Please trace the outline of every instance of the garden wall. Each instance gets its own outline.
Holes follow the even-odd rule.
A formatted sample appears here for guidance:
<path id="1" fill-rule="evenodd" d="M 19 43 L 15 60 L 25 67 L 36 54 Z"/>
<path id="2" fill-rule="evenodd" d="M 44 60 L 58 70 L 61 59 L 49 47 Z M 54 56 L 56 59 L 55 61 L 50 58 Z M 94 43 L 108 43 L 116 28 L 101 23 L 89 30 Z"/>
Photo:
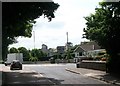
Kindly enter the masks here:
<path id="1" fill-rule="evenodd" d="M 104 71 L 106 70 L 106 62 L 104 61 L 92 61 L 84 60 L 78 63 L 77 64 L 77 68 L 83 68 L 94 69 Z"/>

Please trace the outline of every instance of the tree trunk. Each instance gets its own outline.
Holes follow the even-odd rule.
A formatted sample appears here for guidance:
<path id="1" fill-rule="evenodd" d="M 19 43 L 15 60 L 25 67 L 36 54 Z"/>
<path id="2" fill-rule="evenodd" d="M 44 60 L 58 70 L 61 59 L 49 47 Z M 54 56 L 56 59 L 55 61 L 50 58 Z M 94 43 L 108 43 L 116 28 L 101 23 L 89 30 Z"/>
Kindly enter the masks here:
<path id="1" fill-rule="evenodd" d="M 7 57 L 8 49 L 8 45 L 9 45 L 7 40 L 7 36 L 3 35 L 2 38 L 2 58 L 4 61 Z"/>

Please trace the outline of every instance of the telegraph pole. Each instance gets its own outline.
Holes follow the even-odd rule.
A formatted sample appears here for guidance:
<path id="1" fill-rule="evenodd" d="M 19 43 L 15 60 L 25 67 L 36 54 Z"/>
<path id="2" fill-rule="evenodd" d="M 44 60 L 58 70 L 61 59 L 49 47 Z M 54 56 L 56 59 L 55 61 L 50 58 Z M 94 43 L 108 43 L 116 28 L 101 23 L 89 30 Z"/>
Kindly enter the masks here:
<path id="1" fill-rule="evenodd" d="M 33 31 L 33 35 L 34 43 L 34 50 L 35 48 L 35 31 Z"/>
<path id="2" fill-rule="evenodd" d="M 68 42 L 68 32 L 66 32 L 67 38 L 67 44 Z"/>
<path id="3" fill-rule="evenodd" d="M 33 36 L 34 48 L 35 50 L 35 31 L 33 27 Z M 36 25 L 33 25 L 34 28 Z"/>
<path id="4" fill-rule="evenodd" d="M 66 46 L 66 50 L 68 50 L 68 32 L 66 32 L 67 40 Z"/>

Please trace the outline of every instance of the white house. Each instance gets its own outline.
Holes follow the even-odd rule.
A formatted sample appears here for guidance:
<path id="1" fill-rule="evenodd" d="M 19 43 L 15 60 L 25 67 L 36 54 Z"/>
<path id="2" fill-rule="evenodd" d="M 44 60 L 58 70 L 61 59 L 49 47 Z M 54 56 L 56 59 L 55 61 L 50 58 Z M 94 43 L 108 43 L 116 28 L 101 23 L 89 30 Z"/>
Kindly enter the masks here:
<path id="1" fill-rule="evenodd" d="M 79 45 L 81 46 L 79 46 L 74 50 L 75 58 L 76 59 L 84 57 L 88 57 L 92 56 L 92 57 L 98 54 L 99 52 L 103 50 L 104 49 L 100 49 L 102 48 L 95 42 L 90 42 L 92 41 L 88 42 L 83 42 Z"/>

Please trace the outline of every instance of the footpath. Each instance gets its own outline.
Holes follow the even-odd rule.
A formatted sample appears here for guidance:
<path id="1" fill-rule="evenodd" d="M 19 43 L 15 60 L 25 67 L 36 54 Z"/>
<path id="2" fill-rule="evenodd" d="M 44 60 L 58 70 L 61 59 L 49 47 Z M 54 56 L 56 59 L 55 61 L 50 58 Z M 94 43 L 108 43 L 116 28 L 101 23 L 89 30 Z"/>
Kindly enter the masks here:
<path id="1" fill-rule="evenodd" d="M 117 77 L 109 74 L 104 71 L 95 70 L 91 69 L 81 68 L 66 68 L 66 70 L 77 74 L 81 74 L 81 75 L 89 77 L 100 80 L 104 81 L 108 83 L 113 84 L 120 86 L 120 77 Z"/>

